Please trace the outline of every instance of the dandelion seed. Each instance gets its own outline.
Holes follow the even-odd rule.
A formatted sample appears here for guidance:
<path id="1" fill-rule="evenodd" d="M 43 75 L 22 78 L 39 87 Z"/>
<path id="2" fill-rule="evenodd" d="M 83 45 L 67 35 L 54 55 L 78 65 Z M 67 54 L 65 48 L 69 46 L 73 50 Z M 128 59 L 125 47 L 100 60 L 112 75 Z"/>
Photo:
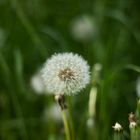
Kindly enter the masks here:
<path id="1" fill-rule="evenodd" d="M 42 70 L 42 77 L 46 88 L 48 92 L 56 95 L 60 94 L 71 95 L 75 94 L 79 92 L 84 88 L 86 87 L 86 86 L 89 82 L 90 77 L 89 74 L 89 67 L 86 61 L 80 56 L 76 54 L 70 53 L 63 53 L 61 54 L 57 54 L 53 55 L 50 59 L 48 59 Z"/>
<path id="2" fill-rule="evenodd" d="M 117 122 L 116 121 L 115 126 L 111 126 L 115 129 L 114 130 L 119 132 L 123 129 L 121 125 Z"/>
<path id="3" fill-rule="evenodd" d="M 136 128 L 137 124 L 136 122 L 130 122 L 129 127 L 132 128 Z"/>
<path id="4" fill-rule="evenodd" d="M 102 64 L 98 63 L 97 62 L 94 66 L 94 71 L 99 72 L 102 70 Z"/>
<path id="5" fill-rule="evenodd" d="M 32 77 L 30 82 L 32 83 L 30 83 L 32 88 L 35 92 L 35 93 L 39 94 L 43 94 L 41 93 L 45 92 L 45 89 L 42 79 L 40 72 L 36 74 Z"/>
<path id="6" fill-rule="evenodd" d="M 62 120 L 60 108 L 57 104 L 54 104 L 48 108 L 47 107 L 44 111 L 44 116 L 43 116 L 45 120 L 47 117 L 47 121 L 49 119 L 52 119 L 56 121 L 57 122 L 63 121 Z"/>
<path id="7" fill-rule="evenodd" d="M 135 114 L 134 115 L 131 111 L 131 113 L 129 113 L 129 118 L 128 116 L 129 124 L 130 129 L 131 128 L 135 128 L 137 125 L 136 121 Z"/>
<path id="8" fill-rule="evenodd" d="M 129 117 L 128 118 L 129 122 L 135 122 L 136 120 L 135 115 L 131 112 L 130 114 L 129 112 Z"/>
<path id="9" fill-rule="evenodd" d="M 94 124 L 94 120 L 91 118 L 90 117 L 87 121 L 87 126 L 88 128 L 92 128 Z"/>
<path id="10" fill-rule="evenodd" d="M 71 31 L 74 38 L 79 41 L 86 41 L 91 40 L 96 33 L 96 29 L 95 24 L 89 16 L 82 16 L 78 18 L 73 21 L 72 24 Z"/>

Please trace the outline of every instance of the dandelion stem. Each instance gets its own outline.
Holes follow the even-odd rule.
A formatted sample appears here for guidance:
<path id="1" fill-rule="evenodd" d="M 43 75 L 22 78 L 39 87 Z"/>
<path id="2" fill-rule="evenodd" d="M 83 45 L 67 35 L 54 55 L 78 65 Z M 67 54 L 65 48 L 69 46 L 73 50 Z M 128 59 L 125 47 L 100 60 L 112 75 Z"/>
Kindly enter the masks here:
<path id="1" fill-rule="evenodd" d="M 66 114 L 66 110 L 65 109 L 61 109 L 61 112 L 64 126 L 66 137 L 67 140 L 71 140 L 70 133 L 70 131 L 67 118 Z"/>
<path id="2" fill-rule="evenodd" d="M 66 136 L 66 140 L 71 140 L 70 127 L 69 126 L 68 119 L 66 113 L 67 105 L 65 103 L 65 98 L 63 94 L 57 94 L 59 95 L 55 95 L 55 99 L 58 103 L 61 109 L 61 112 L 64 126 Z"/>
<path id="3" fill-rule="evenodd" d="M 69 122 L 70 126 L 71 134 L 71 139 L 74 140 L 75 140 L 75 136 L 74 129 L 73 121 L 70 113 L 69 114 L 69 118 L 70 124 Z"/>
<path id="4" fill-rule="evenodd" d="M 114 140 L 121 140 L 120 136 L 120 132 L 115 132 L 114 136 Z"/>
<path id="5" fill-rule="evenodd" d="M 71 140 L 75 140 L 75 133 L 74 128 L 75 130 L 74 126 L 73 122 L 74 124 L 73 120 L 72 115 L 72 109 L 70 107 L 68 110 L 68 116 L 70 128 L 71 136 Z M 72 101 L 69 97 L 68 104 L 70 106 L 72 106 Z"/>
<path id="6" fill-rule="evenodd" d="M 137 140 L 137 130 L 135 128 L 131 128 L 130 130 L 131 140 Z"/>

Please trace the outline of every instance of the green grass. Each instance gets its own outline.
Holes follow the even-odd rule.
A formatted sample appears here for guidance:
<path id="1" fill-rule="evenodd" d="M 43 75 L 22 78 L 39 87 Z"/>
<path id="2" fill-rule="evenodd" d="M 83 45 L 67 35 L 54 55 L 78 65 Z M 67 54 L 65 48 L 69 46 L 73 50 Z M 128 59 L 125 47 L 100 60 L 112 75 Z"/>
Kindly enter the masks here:
<path id="1" fill-rule="evenodd" d="M 139 7 L 140 3 L 139 0 L 116 0 L 112 1 L 108 0 L 73 0 L 69 1 L 63 0 L 58 0 L 54 1 L 50 0 L 0 0 L 0 140 L 61 140 L 65 139 L 63 124 L 61 121 L 57 122 L 51 118 L 47 117 L 49 114 L 44 119 L 44 110 L 50 108 L 55 102 L 52 96 L 45 95 L 43 94 L 39 95 L 35 93 L 30 84 L 31 77 L 41 68 L 47 58 L 49 58 L 52 54 L 60 52 L 73 52 L 82 55 L 88 62 L 92 70 L 94 64 L 98 63 L 102 64 L 102 70 L 100 74 L 100 80 L 96 86 L 98 89 L 96 107 L 96 113 L 94 117 L 94 125 L 91 130 L 87 126 L 87 120 L 89 119 L 88 108 L 89 97 L 90 89 L 95 86 L 92 82 L 89 86 L 79 94 L 75 96 L 66 97 L 73 122 L 75 140 L 112 140 L 114 135 L 112 127 L 117 121 L 124 127 L 124 139 L 128 140 L 131 137 L 129 128 L 128 115 L 131 112 L 135 112 L 137 107 L 136 82 L 137 78 L 140 74 L 140 20 L 139 15 L 140 11 Z M 89 17 L 91 21 L 96 23 L 96 30 L 95 34 L 90 40 L 86 41 L 75 40 L 71 32 L 71 26 L 74 20 L 83 15 Z M 94 76 L 90 80 L 94 81 Z"/>

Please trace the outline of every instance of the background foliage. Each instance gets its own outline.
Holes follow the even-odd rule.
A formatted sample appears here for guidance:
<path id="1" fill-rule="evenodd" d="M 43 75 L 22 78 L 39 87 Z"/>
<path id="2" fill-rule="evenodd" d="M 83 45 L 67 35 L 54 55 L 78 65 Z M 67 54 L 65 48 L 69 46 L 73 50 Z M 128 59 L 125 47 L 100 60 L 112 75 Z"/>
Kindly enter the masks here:
<path id="1" fill-rule="evenodd" d="M 41 95 L 35 94 L 30 84 L 31 77 L 38 71 L 47 58 L 56 52 L 74 52 L 80 54 L 87 60 L 91 67 L 96 63 L 102 64 L 101 82 L 99 86 L 99 91 L 97 99 L 96 112 L 96 139 L 102 140 L 107 139 L 111 139 L 113 133 L 112 130 L 112 126 L 116 121 L 120 122 L 125 130 L 129 133 L 128 126 L 128 113 L 135 111 L 137 98 L 135 89 L 136 81 L 140 71 L 139 67 L 140 63 L 140 20 L 139 16 L 140 10 L 140 1 L 138 0 L 83 0 L 46 0 L 0 0 L 0 140 L 7 140 L 60 140 L 65 139 L 64 134 L 63 126 L 61 122 L 57 123 L 53 120 L 47 117 L 50 112 L 45 112 L 46 116 L 44 118 L 44 111 L 54 103 L 53 97 L 42 94 Z M 88 133 L 86 125 L 86 121 L 88 117 L 88 104 L 89 94 L 92 82 L 87 89 L 81 94 L 66 98 L 69 100 L 71 113 L 73 119 L 75 130 L 76 139 L 79 140 L 92 139 L 90 136 L 88 139 Z M 71 27 L 74 19 L 87 14 L 96 24 L 97 33 L 91 40 L 83 41 L 75 40 L 71 33 Z"/>

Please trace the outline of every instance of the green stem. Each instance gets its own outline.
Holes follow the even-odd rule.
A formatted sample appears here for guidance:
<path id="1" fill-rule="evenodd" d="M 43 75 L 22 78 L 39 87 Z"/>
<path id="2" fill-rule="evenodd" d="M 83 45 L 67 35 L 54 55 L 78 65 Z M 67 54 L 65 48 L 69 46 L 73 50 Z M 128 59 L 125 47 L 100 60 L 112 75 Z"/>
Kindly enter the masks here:
<path id="1" fill-rule="evenodd" d="M 114 132 L 114 140 L 124 140 L 124 135 L 123 131 L 118 131 Z"/>
<path id="2" fill-rule="evenodd" d="M 64 126 L 66 137 L 67 140 L 71 140 L 70 133 L 70 131 L 67 118 L 66 114 L 66 110 L 65 109 L 61 109 L 61 112 Z"/>
<path id="3" fill-rule="evenodd" d="M 137 140 L 137 130 L 135 128 L 131 128 L 130 131 L 131 136 L 131 140 Z"/>
<path id="4" fill-rule="evenodd" d="M 71 135 L 71 139 L 74 140 L 75 140 L 75 138 L 74 127 L 72 117 L 70 112 L 68 112 L 69 114 L 68 115 L 70 127 Z"/>
<path id="5" fill-rule="evenodd" d="M 120 137 L 120 136 L 119 132 L 115 132 L 114 136 L 114 140 L 121 140 Z"/>
<path id="6" fill-rule="evenodd" d="M 75 140 L 75 136 L 74 127 L 72 116 L 72 111 L 70 107 L 68 110 L 68 116 L 70 128 L 71 135 L 71 139 L 74 140 Z M 72 106 L 72 103 L 70 99 L 68 101 L 69 106 Z"/>

